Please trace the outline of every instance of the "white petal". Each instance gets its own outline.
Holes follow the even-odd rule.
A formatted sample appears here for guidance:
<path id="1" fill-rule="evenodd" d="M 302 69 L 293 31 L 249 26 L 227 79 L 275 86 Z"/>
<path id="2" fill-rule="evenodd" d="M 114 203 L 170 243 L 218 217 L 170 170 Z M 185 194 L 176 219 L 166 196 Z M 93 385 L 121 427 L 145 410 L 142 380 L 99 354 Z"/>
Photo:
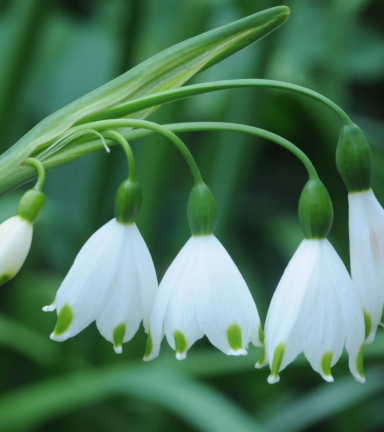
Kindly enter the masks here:
<path id="1" fill-rule="evenodd" d="M 335 286 L 335 291 L 340 303 L 341 309 L 341 317 L 343 321 L 346 337 L 345 346 L 349 356 L 349 367 L 352 374 L 357 381 L 362 382 L 366 381 L 362 369 L 362 360 L 364 337 L 365 333 L 364 326 L 364 320 L 360 302 L 354 285 L 350 284 L 347 272 L 340 258 L 329 242 L 327 242 L 327 265 L 330 271 L 333 275 L 333 279 Z"/>
<path id="2" fill-rule="evenodd" d="M 377 327 L 380 322 L 383 310 L 384 298 L 384 211 L 371 190 L 364 192 L 349 194 L 349 226 L 351 267 L 352 279 L 355 285 L 363 308 L 370 318 L 371 322 L 371 328 L 366 342 L 369 343 L 373 341 Z"/>
<path id="3" fill-rule="evenodd" d="M 134 258 L 139 279 L 141 302 L 141 307 L 143 315 L 143 323 L 145 331 L 148 333 L 150 315 L 158 288 L 158 284 L 155 267 L 154 266 L 153 261 L 147 246 L 138 229 L 135 224 L 133 224 L 128 226 L 129 230 L 129 242 L 132 246 L 134 253 Z"/>
<path id="4" fill-rule="evenodd" d="M 196 296 L 199 296 L 199 306 L 197 310 L 198 319 L 200 326 L 212 344 L 225 353 L 231 355 L 244 355 L 252 336 L 255 343 L 257 339 L 254 334 L 255 328 L 260 326 L 260 322 L 255 303 L 244 280 L 236 266 L 223 246 L 214 235 L 197 237 L 196 239 L 200 244 L 201 257 L 196 272 L 198 277 L 197 284 L 195 288 Z M 228 342 L 232 340 L 232 345 Z"/>
<path id="5" fill-rule="evenodd" d="M 116 263 L 116 275 L 113 276 L 112 281 L 100 314 L 96 320 L 96 324 L 100 332 L 106 339 L 114 344 L 115 351 L 119 353 L 122 352 L 121 344 L 128 341 L 134 336 L 138 329 L 143 317 L 140 292 L 141 288 L 135 261 L 135 252 L 132 242 L 132 231 L 130 226 L 124 226 L 123 241 L 123 247 Z"/>
<path id="6" fill-rule="evenodd" d="M 313 318 L 310 307 L 314 300 L 316 293 L 312 290 L 307 290 L 313 277 L 316 277 L 316 267 L 320 249 L 320 243 L 316 240 L 303 240 L 290 261 L 277 287 L 272 299 L 268 312 L 265 327 L 265 335 L 266 353 L 271 369 L 272 367 L 275 351 L 280 344 L 284 344 L 284 352 L 279 369 L 280 372 L 303 351 L 305 340 L 307 339 L 309 328 Z"/>
<path id="7" fill-rule="evenodd" d="M 85 244 L 77 256 L 74 263 L 59 289 L 55 300 L 58 316 L 64 307 L 69 307 L 73 316 L 69 326 L 63 331 L 51 333 L 51 338 L 57 341 L 62 341 L 77 334 L 81 331 L 99 316 L 105 301 L 106 295 L 112 286 L 115 276 L 118 272 L 124 237 L 124 226 L 118 223 L 113 219 L 97 231 Z"/>
<path id="8" fill-rule="evenodd" d="M 353 289 L 352 282 L 348 273 L 344 265 L 327 239 L 320 241 L 321 247 L 321 251 L 318 262 L 318 273 L 315 279 L 312 280 L 311 285 L 308 289 L 313 289 L 316 293 L 316 300 L 310 307 L 314 318 L 311 325 L 307 340 L 305 343 L 304 352 L 312 367 L 316 371 L 328 382 L 334 382 L 329 369 L 338 361 L 342 352 L 346 336 L 346 330 L 342 319 L 341 306 L 338 296 L 336 292 L 339 288 L 340 283 L 348 286 Z"/>
<path id="9" fill-rule="evenodd" d="M 154 302 L 150 318 L 150 329 L 148 339 L 150 342 L 147 346 L 148 348 L 145 354 L 144 360 L 148 361 L 158 356 L 160 348 L 160 345 L 164 335 L 164 320 L 169 301 L 173 292 L 176 287 L 177 279 L 182 272 L 184 267 L 188 261 L 188 257 L 191 251 L 192 245 L 192 239 L 190 239 L 181 250 L 165 274 L 158 288 Z"/>
<path id="10" fill-rule="evenodd" d="M 193 237 L 188 241 L 191 243 L 189 256 L 186 262 L 174 283 L 176 288 L 172 292 L 168 305 L 164 321 L 165 334 L 169 344 L 176 352 L 176 357 L 180 360 L 184 359 L 188 350 L 195 341 L 203 337 L 204 333 L 198 324 L 196 313 L 201 301 L 199 294 L 201 285 L 200 270 L 203 260 L 202 245 L 198 238 Z"/>
<path id="11" fill-rule="evenodd" d="M 32 239 L 33 229 L 32 224 L 18 216 L 15 216 L 3 222 L 0 226 L 0 283 L 3 283 L 12 278 L 19 270 L 24 262 L 29 251 Z"/>

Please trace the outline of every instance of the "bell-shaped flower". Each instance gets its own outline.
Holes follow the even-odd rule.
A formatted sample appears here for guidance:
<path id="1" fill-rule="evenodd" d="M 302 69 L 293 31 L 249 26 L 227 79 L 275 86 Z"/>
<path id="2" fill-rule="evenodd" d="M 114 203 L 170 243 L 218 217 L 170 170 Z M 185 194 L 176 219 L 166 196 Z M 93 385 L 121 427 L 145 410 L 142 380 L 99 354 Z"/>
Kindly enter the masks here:
<path id="1" fill-rule="evenodd" d="M 42 309 L 46 311 L 57 310 L 58 320 L 55 328 L 50 337 L 56 341 L 63 341 L 79 333 L 94 320 L 100 332 L 106 339 L 114 344 L 114 348 L 117 353 L 122 352 L 122 343 L 129 341 L 137 331 L 141 321 L 143 321 L 145 331 L 148 332 L 149 317 L 157 287 L 157 279 L 153 262 L 147 247 L 138 229 L 134 223 L 126 224 L 120 223 L 113 219 L 97 231 L 86 243 L 77 256 L 74 263 L 59 289 L 53 304 Z"/>
<path id="2" fill-rule="evenodd" d="M 33 225 L 27 220 L 19 216 L 14 216 L 4 222 L 0 225 L 0 286 L 15 276 L 23 264 L 28 254 L 31 245 L 33 230 Z"/>
<path id="3" fill-rule="evenodd" d="M 150 321 L 150 330 L 144 360 L 150 360 L 158 356 L 161 342 L 165 334 L 169 344 L 176 352 L 177 359 L 181 360 L 186 358 L 187 351 L 195 341 L 206 335 L 210 342 L 227 355 L 246 355 L 249 342 L 257 346 L 262 346 L 261 340 L 263 335 L 256 306 L 245 282 L 236 266 L 223 246 L 213 234 L 192 236 L 179 253 L 169 268 L 160 284 L 154 303 Z"/>
<path id="4" fill-rule="evenodd" d="M 268 379 L 269 383 L 279 382 L 279 373 L 303 351 L 313 369 L 328 382 L 332 382 L 331 368 L 338 360 L 342 352 L 344 345 L 349 355 L 349 368 L 356 381 L 364 382 L 363 363 L 364 329 L 364 319 L 359 299 L 350 277 L 342 261 L 327 239 L 306 239 L 302 241 L 288 265 L 280 281 L 272 299 L 268 312 L 265 327 L 265 357 L 260 359 L 256 367 L 261 367 L 268 361 L 272 372 Z"/>
<path id="5" fill-rule="evenodd" d="M 362 192 L 349 193 L 349 229 L 351 270 L 352 278 L 358 293 L 364 313 L 366 337 L 366 343 L 371 343 L 374 339 L 377 328 L 379 324 L 384 325 L 384 211 L 374 195 L 373 191 L 370 189 Z"/>
<path id="6" fill-rule="evenodd" d="M 44 205 L 44 195 L 41 191 L 44 182 L 45 172 L 42 166 L 39 175 L 39 179 L 35 188 L 26 191 L 20 200 L 17 211 L 17 215 L 7 220 L 0 225 L 0 286 L 15 276 L 23 264 L 28 254 L 31 245 L 33 233 L 33 224 L 38 217 Z M 29 162 L 35 160 L 30 157 Z M 35 166 L 35 161 L 31 163 Z M 42 165 L 38 161 L 37 165 Z"/>

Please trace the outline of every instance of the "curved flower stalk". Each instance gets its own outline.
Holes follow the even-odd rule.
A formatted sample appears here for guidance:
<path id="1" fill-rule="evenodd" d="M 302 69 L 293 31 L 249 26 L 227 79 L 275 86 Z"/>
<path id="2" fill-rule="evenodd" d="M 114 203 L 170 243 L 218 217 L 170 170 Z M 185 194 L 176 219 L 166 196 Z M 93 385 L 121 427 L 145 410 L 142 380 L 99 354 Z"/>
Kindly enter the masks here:
<path id="1" fill-rule="evenodd" d="M 384 327 L 384 211 L 375 196 L 372 189 L 357 193 L 351 193 L 348 195 L 349 205 L 349 228 L 351 269 L 352 279 L 355 285 L 364 311 L 366 343 L 371 343 L 374 339 L 377 328 L 380 323 Z"/>
<path id="2" fill-rule="evenodd" d="M 4 284 L 15 276 L 22 266 L 29 252 L 32 240 L 33 232 L 33 224 L 39 216 L 44 204 L 44 195 L 41 191 L 45 180 L 45 171 L 41 163 L 37 159 L 30 158 L 25 161 L 25 164 L 33 166 L 38 172 L 38 181 L 34 188 L 27 191 L 20 200 L 17 211 L 17 215 L 7 220 L 0 225 L 0 285 Z"/>
<path id="3" fill-rule="evenodd" d="M 299 213 L 305 237 L 289 263 L 274 294 L 267 316 L 265 328 L 265 352 L 255 367 L 261 367 L 269 361 L 271 373 L 267 381 L 272 384 L 279 381 L 279 373 L 303 351 L 312 366 L 327 382 L 332 382 L 331 368 L 339 359 L 345 344 L 349 357 L 349 367 L 352 374 L 358 382 L 365 382 L 363 369 L 364 320 L 358 296 L 351 279 L 342 261 L 326 237 L 332 222 L 332 206 L 327 191 L 319 180 L 310 180 L 305 187 L 300 200 Z"/>
<path id="4" fill-rule="evenodd" d="M 129 224 L 125 225 L 113 219 L 97 231 L 85 244 L 76 258 L 74 263 L 59 289 L 53 304 L 42 309 L 46 311 L 52 311 L 56 309 L 58 314 L 58 320 L 55 328 L 50 337 L 56 341 L 63 341 L 79 333 L 94 320 L 100 332 L 108 341 L 113 342 L 116 353 L 122 353 L 122 343 L 129 341 L 137 331 L 142 320 L 145 331 L 148 332 L 149 316 L 157 286 L 157 280 L 153 262 L 146 245 L 135 224 Z"/>
<path id="5" fill-rule="evenodd" d="M 150 331 L 144 360 L 151 360 L 158 356 L 162 339 L 165 335 L 169 344 L 176 352 L 176 358 L 180 360 L 185 359 L 188 350 L 195 341 L 206 335 L 212 344 L 228 355 L 246 355 L 249 342 L 261 347 L 263 335 L 256 306 L 245 282 L 236 266 L 222 245 L 212 233 L 215 217 L 215 204 L 211 193 L 205 184 L 199 183 L 192 191 L 188 208 L 189 221 L 193 235 L 178 254 L 161 281 L 150 318 Z"/>
<path id="6" fill-rule="evenodd" d="M 21 162 L 33 154 L 35 158 L 48 147 L 62 138 L 73 126 L 111 117 L 105 117 L 105 112 L 129 101 L 170 89 L 180 87 L 195 75 L 267 35 L 279 27 L 288 19 L 290 11 L 287 6 L 278 6 L 260 12 L 191 38 L 171 47 L 138 65 L 124 74 L 99 88 L 87 94 L 43 120 L 24 136 L 10 149 L 0 157 L 0 193 L 4 193 L 32 178 L 34 173 L 30 170 L 20 169 Z M 139 109 L 129 115 L 134 118 L 145 118 L 161 104 L 156 103 L 145 109 Z M 50 169 L 55 165 L 45 162 L 46 169 Z M 69 161 L 61 159 L 60 165 Z M 82 156 L 75 150 L 76 157 Z M 128 116 L 123 114 L 120 118 Z"/>

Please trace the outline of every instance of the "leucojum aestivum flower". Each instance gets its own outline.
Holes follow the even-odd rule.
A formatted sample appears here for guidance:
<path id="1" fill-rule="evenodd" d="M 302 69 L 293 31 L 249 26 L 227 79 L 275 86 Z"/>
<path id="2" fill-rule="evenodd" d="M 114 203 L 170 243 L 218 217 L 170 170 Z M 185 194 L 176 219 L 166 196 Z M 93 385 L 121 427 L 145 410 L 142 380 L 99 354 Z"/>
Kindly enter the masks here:
<path id="1" fill-rule="evenodd" d="M 143 322 L 148 342 L 143 349 L 144 361 L 158 357 L 164 336 L 180 361 L 185 359 L 189 350 L 197 340 L 206 336 L 211 344 L 227 355 L 246 355 L 250 344 L 261 348 L 256 368 L 270 364 L 269 384 L 278 382 L 282 371 L 303 352 L 313 369 L 329 382 L 334 381 L 330 369 L 339 359 L 345 346 L 348 355 L 350 372 L 358 382 L 364 382 L 363 360 L 364 344 L 373 342 L 379 324 L 383 325 L 384 283 L 384 213 L 371 188 L 372 171 L 370 150 L 362 132 L 341 108 L 320 94 L 296 85 L 268 80 L 233 80 L 179 87 L 196 73 L 262 37 L 285 22 L 290 11 L 285 7 L 277 7 L 251 16 L 186 41 L 148 60 L 122 76 L 59 111 L 42 122 L 0 158 L 0 188 L 5 192 L 38 175 L 37 185 L 22 196 L 16 215 L 0 225 L 0 281 L 2 285 L 17 274 L 28 254 L 32 238 L 32 227 L 44 204 L 43 190 L 45 171 L 89 153 L 116 144 L 121 145 L 127 157 L 128 178 L 122 182 L 116 193 L 114 217 L 92 235 L 79 252 L 50 305 L 44 306 L 43 311 L 56 311 L 57 321 L 50 338 L 59 342 L 75 336 L 94 321 L 104 339 L 112 343 L 116 353 L 122 353 L 123 345 L 134 337 Z M 286 148 L 304 164 L 309 176 L 299 200 L 299 219 L 304 237 L 283 273 L 271 301 L 263 328 L 255 302 L 245 280 L 228 252 L 214 233 L 217 212 L 215 200 L 190 151 L 176 133 L 207 130 L 240 132 L 262 137 Z M 348 189 L 351 276 L 327 237 L 332 225 L 333 213 L 331 198 L 308 157 L 289 141 L 270 132 L 247 125 L 207 122 L 161 125 L 144 120 L 145 116 L 164 103 L 198 94 L 239 87 L 270 87 L 298 93 L 321 102 L 338 114 L 343 123 L 337 150 L 337 167 Z M 134 155 L 128 142 L 150 134 L 162 134 L 181 152 L 192 173 L 194 182 L 188 201 L 187 214 L 191 235 L 168 268 L 159 285 L 154 264 L 147 246 L 136 225 L 143 195 L 136 174 Z"/>

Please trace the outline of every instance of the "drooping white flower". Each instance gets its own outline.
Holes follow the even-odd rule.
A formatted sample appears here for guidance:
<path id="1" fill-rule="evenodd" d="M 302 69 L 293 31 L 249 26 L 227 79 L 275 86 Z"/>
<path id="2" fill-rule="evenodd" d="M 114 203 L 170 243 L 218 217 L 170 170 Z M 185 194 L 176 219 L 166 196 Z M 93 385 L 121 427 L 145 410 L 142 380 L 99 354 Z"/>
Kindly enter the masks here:
<path id="1" fill-rule="evenodd" d="M 379 324 L 384 325 L 384 211 L 371 189 L 366 191 L 353 193 L 349 193 L 349 228 L 351 269 L 352 279 L 356 287 L 364 312 L 366 331 L 366 343 L 371 343 L 374 339 L 377 328 Z"/>
<path id="2" fill-rule="evenodd" d="M 213 234 L 191 237 L 174 260 L 161 281 L 155 300 L 150 320 L 150 331 L 144 360 L 150 360 L 158 356 L 161 342 L 165 334 L 169 344 L 176 352 L 177 359 L 181 360 L 185 358 L 188 350 L 195 341 L 206 335 L 212 344 L 228 355 L 246 355 L 249 342 L 261 347 L 262 332 L 256 306 L 245 282 L 236 266 L 222 245 Z"/>
<path id="3" fill-rule="evenodd" d="M 122 224 L 113 219 L 97 231 L 86 243 L 78 254 L 72 267 L 58 290 L 54 303 L 42 309 L 48 312 L 57 309 L 58 319 L 56 326 L 50 338 L 57 341 L 63 341 L 77 334 L 95 320 L 100 332 L 106 339 L 114 344 L 114 348 L 117 353 L 122 352 L 122 343 L 126 342 L 132 338 L 137 331 L 142 319 L 146 333 L 148 331 L 149 317 L 157 287 L 157 280 L 153 262 L 147 247 L 135 224 Z"/>
<path id="4" fill-rule="evenodd" d="M 328 382 L 332 382 L 331 368 L 338 360 L 342 352 L 344 344 L 349 355 L 349 368 L 356 381 L 364 382 L 363 366 L 364 322 L 362 310 L 357 294 L 350 277 L 341 259 L 327 239 L 304 239 L 289 263 L 280 281 L 272 299 L 267 316 L 265 327 L 265 357 L 255 367 L 261 367 L 268 361 L 272 372 L 268 379 L 269 383 L 279 382 L 279 373 L 303 351 L 313 369 Z"/>
<path id="5" fill-rule="evenodd" d="M 15 276 L 23 264 L 28 254 L 31 244 L 33 232 L 33 224 L 19 216 L 14 216 L 4 222 L 0 225 L 0 286 Z"/>

